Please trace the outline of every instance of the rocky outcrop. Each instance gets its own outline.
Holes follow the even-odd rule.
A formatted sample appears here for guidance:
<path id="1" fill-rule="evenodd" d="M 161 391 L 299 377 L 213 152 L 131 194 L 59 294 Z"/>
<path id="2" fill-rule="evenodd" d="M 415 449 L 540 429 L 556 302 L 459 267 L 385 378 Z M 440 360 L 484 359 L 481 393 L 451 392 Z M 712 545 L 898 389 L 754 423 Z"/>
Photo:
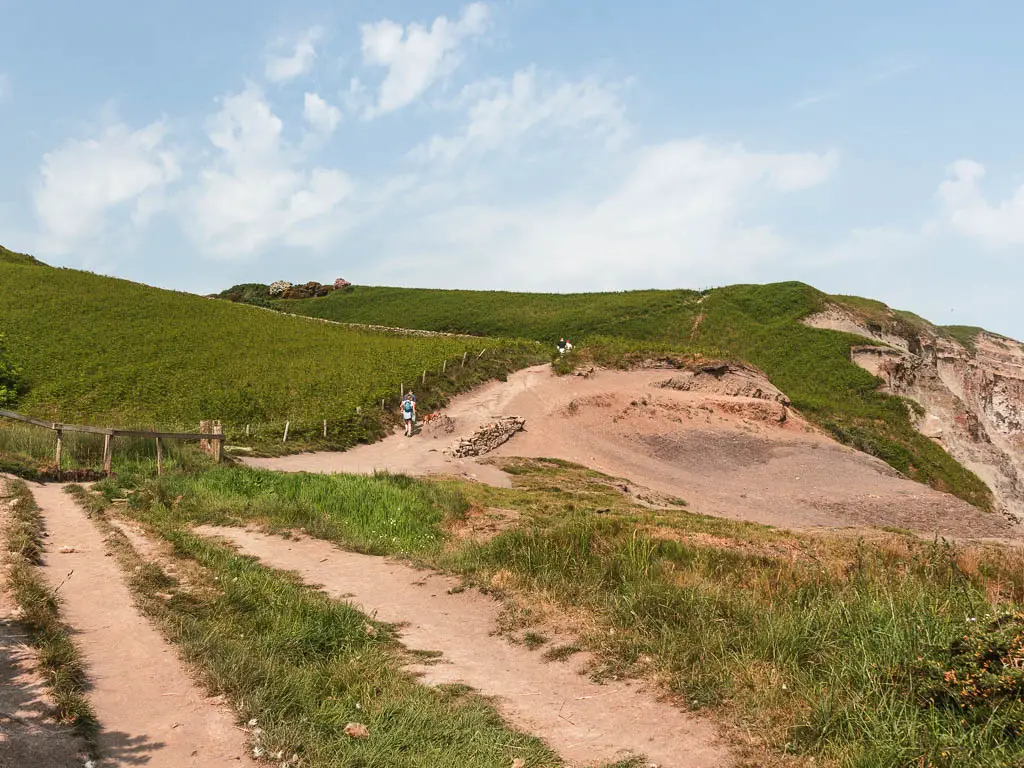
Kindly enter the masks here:
<path id="1" fill-rule="evenodd" d="M 460 440 L 444 452 L 456 458 L 462 458 L 482 455 L 492 451 L 509 440 L 513 435 L 525 428 L 525 419 L 517 416 L 508 416 L 478 430 L 471 436 Z"/>
<path id="2" fill-rule="evenodd" d="M 910 337 L 896 336 L 898 343 L 892 343 L 894 334 L 883 328 L 870 328 L 852 314 L 833 308 L 826 319 L 819 314 L 809 319 L 807 324 L 859 334 L 890 346 L 858 346 L 851 349 L 852 361 L 881 379 L 886 392 L 908 398 L 920 406 L 913 412 L 918 430 L 944 447 L 953 457 L 984 480 L 992 491 L 998 509 L 1017 521 L 1024 521 L 1024 348 L 1019 342 L 984 332 L 977 334 L 971 350 L 937 328 L 921 326 Z"/>
<path id="3" fill-rule="evenodd" d="M 707 362 L 696 366 L 660 383 L 659 386 L 683 391 L 692 391 L 734 397 L 745 397 L 772 401 L 787 406 L 791 403 L 789 398 L 772 384 L 765 374 L 755 368 L 731 362 Z"/>

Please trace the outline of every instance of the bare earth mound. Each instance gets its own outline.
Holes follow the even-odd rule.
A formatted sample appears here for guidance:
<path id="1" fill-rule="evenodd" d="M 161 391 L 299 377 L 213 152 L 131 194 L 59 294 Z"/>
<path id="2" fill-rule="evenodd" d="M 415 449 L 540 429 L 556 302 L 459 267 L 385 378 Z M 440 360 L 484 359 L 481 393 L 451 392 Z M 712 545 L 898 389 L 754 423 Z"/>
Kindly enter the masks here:
<path id="1" fill-rule="evenodd" d="M 399 435 L 343 453 L 316 453 L 247 461 L 249 465 L 287 471 L 370 473 L 377 470 L 414 474 L 451 474 L 508 487 L 511 479 L 497 468 L 472 458 L 455 459 L 443 453 L 449 446 L 504 416 L 525 417 L 526 429 L 487 455 L 491 456 L 551 457 L 572 461 L 687 501 L 693 512 L 787 527 L 839 527 L 892 526 L 956 537 L 1006 537 L 1016 532 L 1000 515 L 984 513 L 957 498 L 906 479 L 878 459 L 843 446 L 814 429 L 766 388 L 756 398 L 721 394 L 710 387 L 680 381 L 678 372 L 661 370 L 599 371 L 589 377 L 556 377 L 546 365 L 514 373 L 506 382 L 493 382 L 454 400 L 445 413 L 444 429 L 429 424 L 411 440 Z"/>

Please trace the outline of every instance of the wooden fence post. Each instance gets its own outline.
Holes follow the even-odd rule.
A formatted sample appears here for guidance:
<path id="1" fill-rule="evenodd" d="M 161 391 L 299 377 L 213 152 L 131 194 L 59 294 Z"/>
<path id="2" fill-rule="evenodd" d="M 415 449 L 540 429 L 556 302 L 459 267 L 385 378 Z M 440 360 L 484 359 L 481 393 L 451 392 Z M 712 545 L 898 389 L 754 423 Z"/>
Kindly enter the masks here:
<path id="1" fill-rule="evenodd" d="M 466 351 L 465 351 L 463 356 L 461 366 L 459 367 L 464 367 L 467 359 L 468 354 L 468 350 Z"/>
<path id="2" fill-rule="evenodd" d="M 327 420 L 323 420 L 323 436 L 326 440 L 327 436 L 327 430 L 328 432 L 327 424 Z"/>
<path id="3" fill-rule="evenodd" d="M 446 373 L 446 368 L 447 360 L 444 360 L 443 363 L 442 372 L 443 374 Z"/>
<path id="4" fill-rule="evenodd" d="M 283 442 L 287 442 L 289 429 L 290 425 L 290 421 L 286 421 L 285 427 L 284 431 Z"/>
<path id="5" fill-rule="evenodd" d="M 155 437 L 156 445 L 156 456 L 158 475 L 159 476 L 163 474 L 163 461 L 162 442 L 160 437 Z"/>
<path id="6" fill-rule="evenodd" d="M 63 444 L 63 430 L 57 428 L 56 433 L 57 440 L 56 445 L 56 453 L 55 460 L 58 473 L 60 472 L 62 460 Z"/>
<path id="7" fill-rule="evenodd" d="M 112 472 L 112 435 L 107 433 L 104 437 L 104 447 L 103 470 L 107 476 L 110 476 Z"/>
<path id="8" fill-rule="evenodd" d="M 220 421 L 213 421 L 213 434 L 220 436 L 220 437 L 214 440 L 214 461 L 219 464 L 222 459 L 224 442 L 223 433 L 223 429 Z"/>
<path id="9" fill-rule="evenodd" d="M 200 420 L 199 430 L 200 434 L 212 434 L 212 426 L 213 422 L 209 420 Z M 208 454 L 212 454 L 210 440 L 206 438 L 201 438 L 199 442 L 200 450 Z"/>
<path id="10" fill-rule="evenodd" d="M 487 351 L 487 348 L 485 348 L 477 355 L 477 359 L 478 359 L 482 358 L 483 354 Z"/>
<path id="11" fill-rule="evenodd" d="M 425 369 L 422 376 L 422 383 L 425 387 L 427 371 Z"/>
<path id="12" fill-rule="evenodd" d="M 250 435 L 250 424 L 247 424 L 246 427 L 246 437 L 248 438 Z"/>

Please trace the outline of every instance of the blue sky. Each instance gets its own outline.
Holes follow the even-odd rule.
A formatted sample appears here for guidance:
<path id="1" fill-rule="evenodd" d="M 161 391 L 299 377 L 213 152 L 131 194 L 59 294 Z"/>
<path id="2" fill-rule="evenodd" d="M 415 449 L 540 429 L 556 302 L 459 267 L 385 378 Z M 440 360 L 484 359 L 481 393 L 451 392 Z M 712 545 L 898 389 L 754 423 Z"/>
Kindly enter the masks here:
<path id="1" fill-rule="evenodd" d="M 0 0 L 0 243 L 56 264 L 84 268 L 167 287 L 207 293 L 239 282 L 346 278 L 357 283 L 541 290 L 695 287 L 799 279 L 831 292 L 868 295 L 943 323 L 975 324 L 1023 338 L 1024 318 L 1018 297 L 1024 284 L 1024 149 L 1020 84 L 1024 76 L 1024 4 L 1013 2 L 700 2 L 517 0 L 474 2 L 194 2 Z"/>

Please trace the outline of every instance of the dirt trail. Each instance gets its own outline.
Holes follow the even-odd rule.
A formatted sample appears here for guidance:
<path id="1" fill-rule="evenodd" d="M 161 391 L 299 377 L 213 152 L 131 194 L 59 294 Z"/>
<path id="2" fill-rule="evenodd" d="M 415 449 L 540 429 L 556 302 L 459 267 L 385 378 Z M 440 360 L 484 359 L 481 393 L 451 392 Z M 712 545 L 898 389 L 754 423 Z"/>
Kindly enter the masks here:
<path id="1" fill-rule="evenodd" d="M 284 471 L 369 473 L 378 470 L 418 474 L 455 474 L 500 486 L 511 485 L 508 475 L 475 459 L 454 460 L 442 453 L 450 444 L 502 416 L 525 416 L 527 429 L 489 455 L 561 458 L 688 501 L 691 511 L 791 528 L 889 526 L 964 538 L 1017 536 L 1019 531 L 998 514 L 987 514 L 958 499 L 904 478 L 880 460 L 841 445 L 812 428 L 790 409 L 784 422 L 776 418 L 782 406 L 757 399 L 696 391 L 681 391 L 657 386 L 677 373 L 668 370 L 598 371 L 590 377 L 554 376 L 549 366 L 537 366 L 512 374 L 506 382 L 493 382 L 454 400 L 444 413 L 454 421 L 451 434 L 427 425 L 412 439 L 398 435 L 342 453 L 307 453 L 271 459 L 247 459 L 249 465 Z"/>
<path id="2" fill-rule="evenodd" d="M 503 715 L 513 724 L 540 737 L 572 765 L 591 765 L 616 761 L 630 754 L 643 754 L 659 768 L 723 767 L 732 764 L 728 750 L 719 742 L 713 725 L 656 699 L 636 686 L 620 682 L 598 685 L 583 676 L 568 662 L 544 662 L 539 651 L 530 651 L 495 634 L 500 604 L 473 589 L 453 594 L 448 591 L 459 583 L 456 579 L 428 573 L 395 561 L 343 551 L 328 542 L 309 538 L 285 539 L 249 529 L 202 527 L 198 533 L 222 537 L 270 567 L 294 571 L 308 583 L 322 586 L 335 599 L 350 599 L 364 611 L 385 622 L 400 624 L 401 639 L 409 649 L 441 651 L 441 663 L 416 668 L 430 684 L 461 682 L 494 699 Z"/>
<path id="3" fill-rule="evenodd" d="M 151 768 L 223 768 L 227 766 L 257 766 L 247 756 L 246 738 L 234 725 L 232 714 L 218 702 L 205 697 L 185 672 L 175 652 L 135 607 L 114 557 L 107 557 L 103 537 L 75 502 L 57 484 L 32 488 L 49 533 L 44 572 L 47 580 L 61 591 L 65 620 L 77 630 L 75 640 L 81 650 L 93 685 L 89 696 L 102 729 L 98 740 L 104 767 L 142 765 Z"/>
<path id="4" fill-rule="evenodd" d="M 53 705 L 37 667 L 36 654 L 28 642 L 24 627 L 17 620 L 17 607 L 13 599 L 3 588 L 6 578 L 5 568 L 0 568 L 0 768 L 77 768 L 85 762 L 80 754 L 80 744 L 70 727 L 57 724 L 52 717 Z M 0 501 L 0 530 L 6 531 L 7 511 L 4 503 Z M 0 475 L 0 491 L 4 486 L 4 478 Z"/>

